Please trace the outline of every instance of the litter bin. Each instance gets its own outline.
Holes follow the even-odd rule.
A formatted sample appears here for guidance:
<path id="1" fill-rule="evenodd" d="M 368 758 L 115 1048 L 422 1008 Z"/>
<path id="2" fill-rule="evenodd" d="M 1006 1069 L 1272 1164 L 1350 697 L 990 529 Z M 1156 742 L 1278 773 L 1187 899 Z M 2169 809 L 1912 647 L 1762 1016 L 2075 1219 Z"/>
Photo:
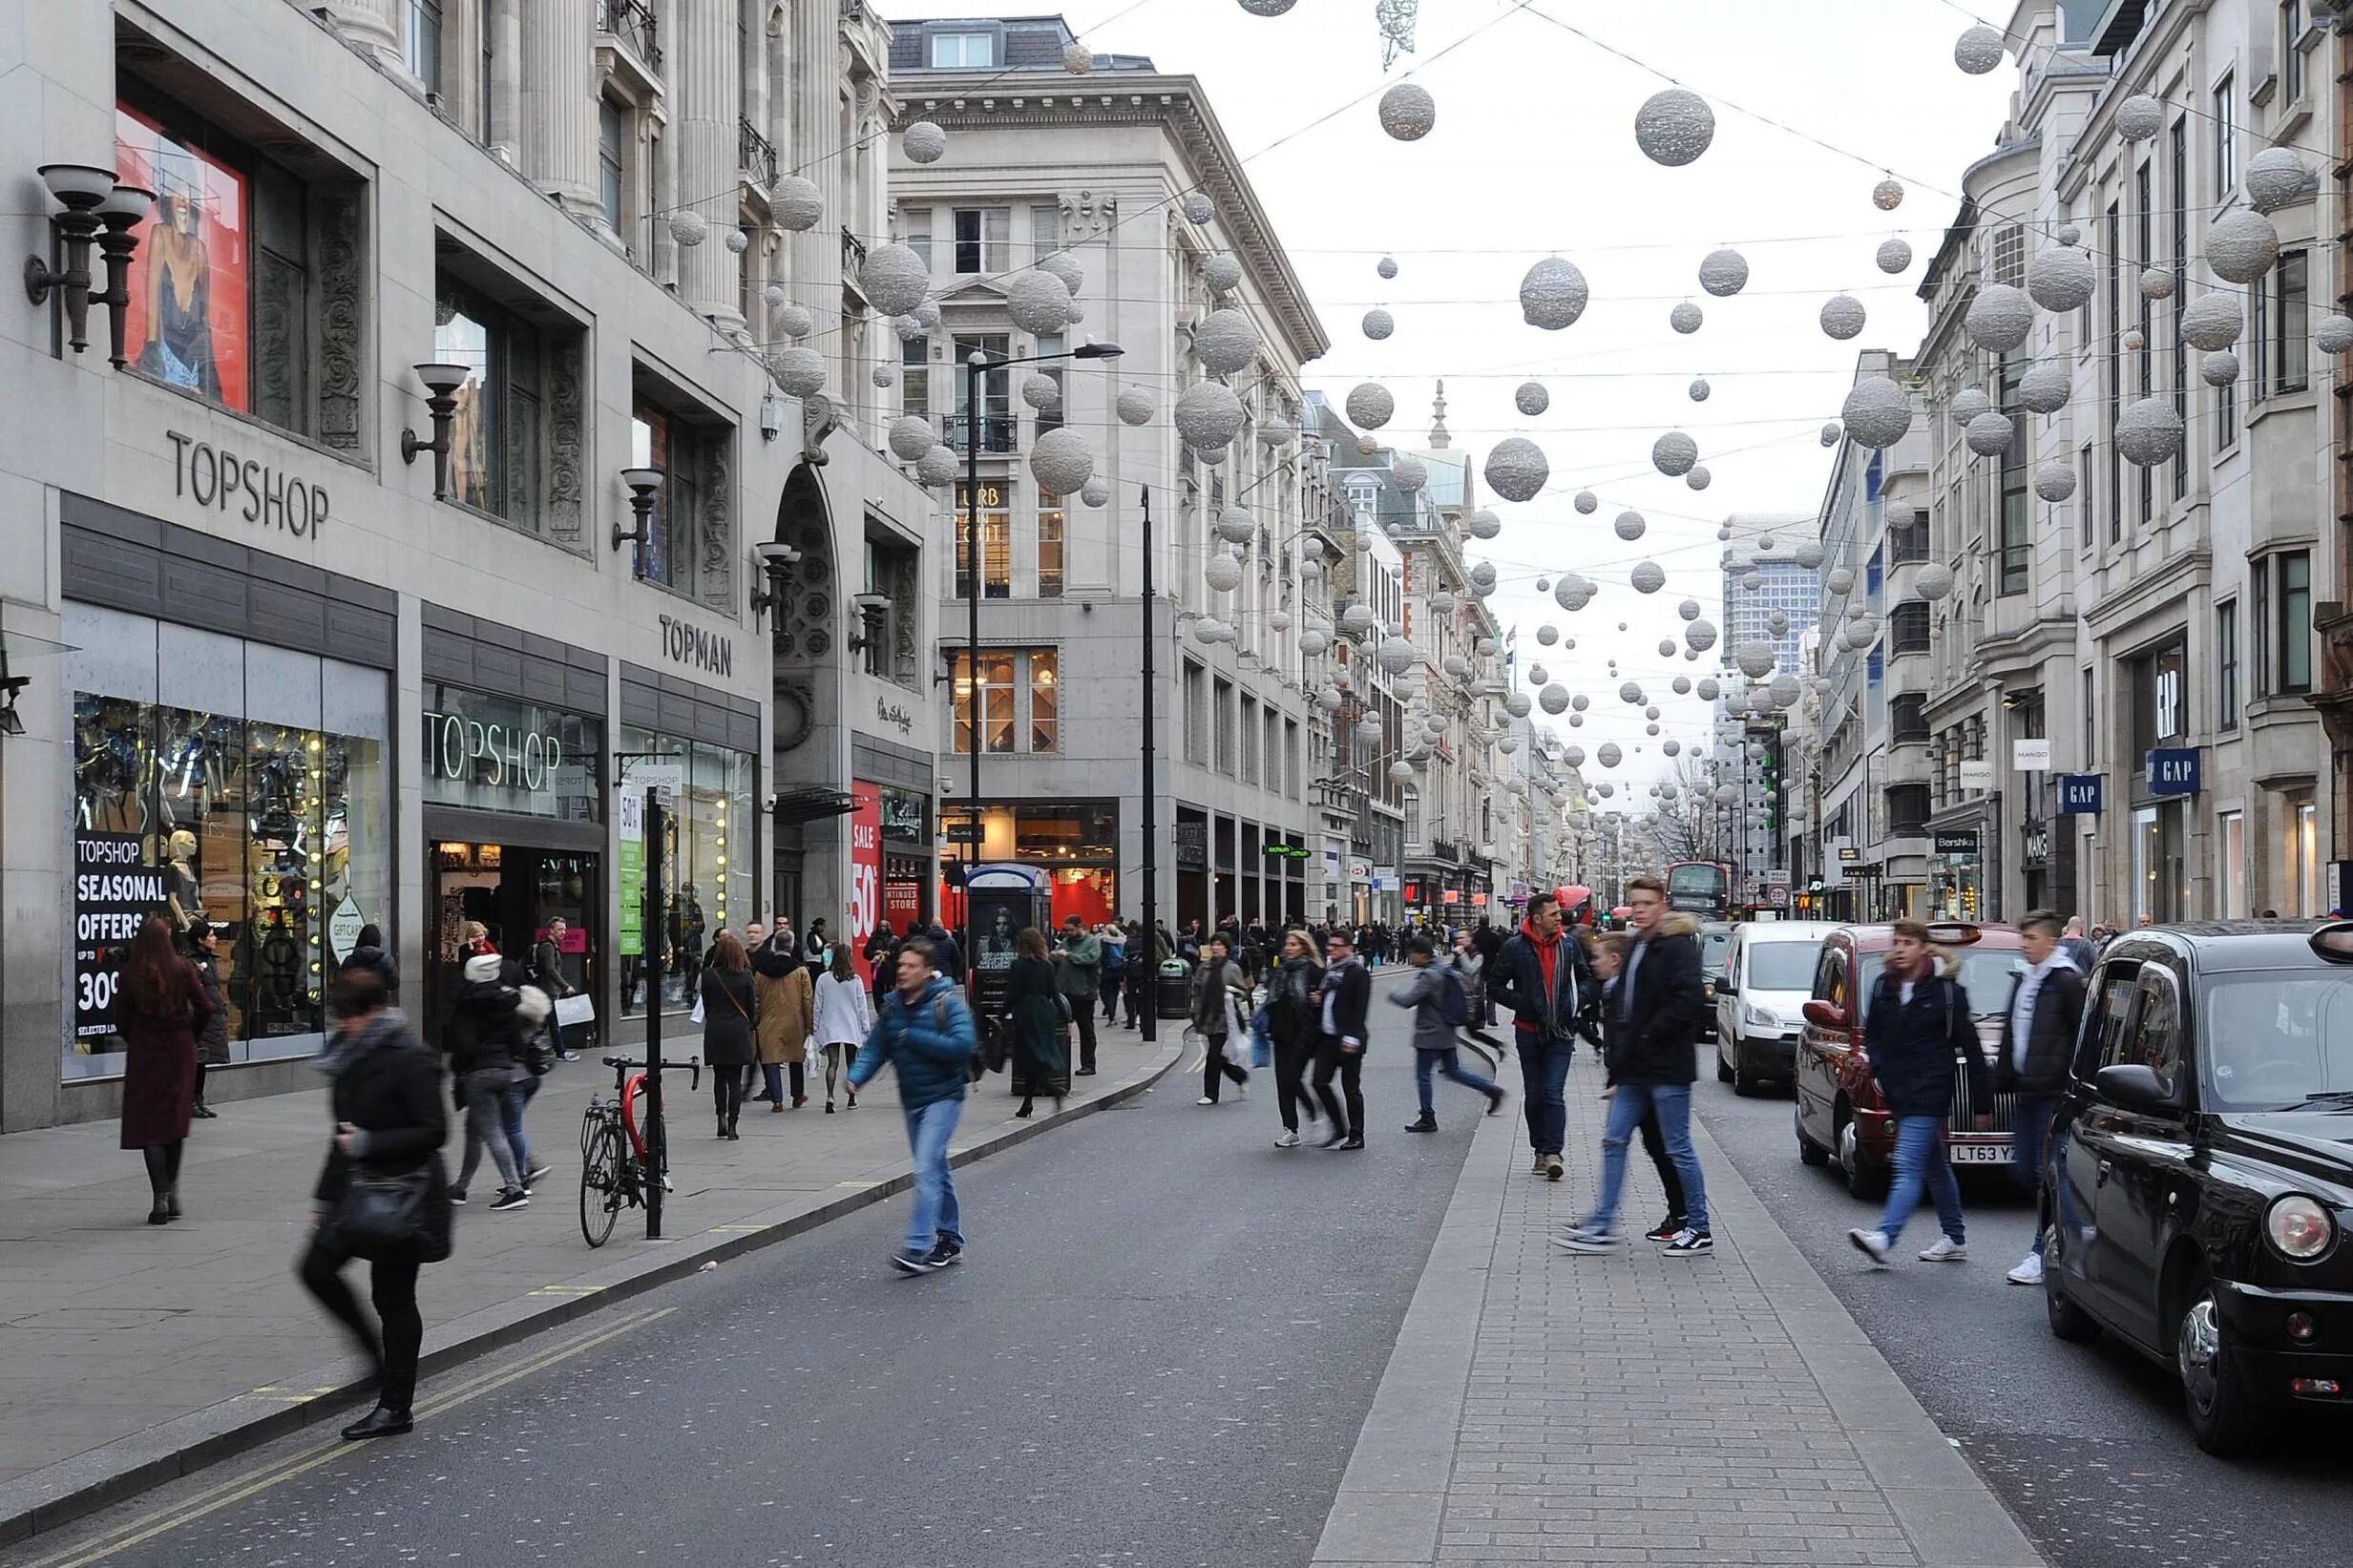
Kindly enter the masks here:
<path id="1" fill-rule="evenodd" d="M 1185 1018 L 1189 1013 L 1189 985 L 1191 969 L 1185 960 L 1173 957 L 1161 963 L 1158 975 L 1156 1015 L 1163 1019 Z"/>

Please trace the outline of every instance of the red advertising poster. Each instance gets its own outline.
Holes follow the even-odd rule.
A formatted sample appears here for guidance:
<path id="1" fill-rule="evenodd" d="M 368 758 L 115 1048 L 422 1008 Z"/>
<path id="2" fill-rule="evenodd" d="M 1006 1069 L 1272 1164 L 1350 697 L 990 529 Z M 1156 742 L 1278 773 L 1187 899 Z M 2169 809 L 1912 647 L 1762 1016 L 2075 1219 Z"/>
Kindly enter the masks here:
<path id="1" fill-rule="evenodd" d="M 851 819 L 851 930 L 850 936 L 861 974 L 872 985 L 872 969 L 864 954 L 865 945 L 882 912 L 881 800 L 878 786 L 862 781 L 853 781 L 852 791 L 855 804 Z"/>
<path id="2" fill-rule="evenodd" d="M 249 187 L 245 177 L 201 152 L 175 140 L 146 117 L 118 106 L 116 164 L 119 180 L 155 192 L 155 211 L 137 230 L 138 245 L 130 268 L 126 352 L 141 372 L 232 408 L 250 408 L 248 357 L 250 282 Z"/>

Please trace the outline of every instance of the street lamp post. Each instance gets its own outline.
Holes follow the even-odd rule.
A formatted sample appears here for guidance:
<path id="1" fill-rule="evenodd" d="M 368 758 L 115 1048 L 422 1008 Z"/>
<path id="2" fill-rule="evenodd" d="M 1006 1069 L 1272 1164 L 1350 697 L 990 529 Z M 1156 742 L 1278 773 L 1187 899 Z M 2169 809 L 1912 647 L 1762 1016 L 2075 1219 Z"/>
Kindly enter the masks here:
<path id="1" fill-rule="evenodd" d="M 981 561 L 977 509 L 983 375 L 987 370 L 1067 360 L 1116 360 L 1124 352 L 1117 344 L 1087 344 L 1068 352 L 993 360 L 977 348 L 966 361 L 967 443 L 964 558 L 967 606 L 967 688 L 972 705 L 969 762 L 969 792 L 963 864 L 968 870 L 976 863 L 981 832 L 980 761 L 983 742 L 983 712 L 979 674 L 979 616 Z M 977 995 L 970 892 L 964 898 L 963 943 L 968 974 Z"/>

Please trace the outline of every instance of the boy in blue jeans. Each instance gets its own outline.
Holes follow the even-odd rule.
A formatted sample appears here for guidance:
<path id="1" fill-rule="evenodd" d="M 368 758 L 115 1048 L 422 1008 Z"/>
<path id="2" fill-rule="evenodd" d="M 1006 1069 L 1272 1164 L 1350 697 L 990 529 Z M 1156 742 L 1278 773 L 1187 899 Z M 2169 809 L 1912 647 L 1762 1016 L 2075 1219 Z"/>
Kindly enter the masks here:
<path id="1" fill-rule="evenodd" d="M 848 1077 L 852 1090 L 864 1087 L 888 1060 L 895 1069 L 914 1160 L 914 1196 L 905 1248 L 891 1259 L 892 1265 L 910 1275 L 938 1270 L 958 1262 L 965 1244 L 948 1151 L 960 1115 L 977 1038 L 972 1014 L 952 981 L 935 971 L 930 941 L 911 937 L 897 955 L 897 987 L 886 999 Z"/>

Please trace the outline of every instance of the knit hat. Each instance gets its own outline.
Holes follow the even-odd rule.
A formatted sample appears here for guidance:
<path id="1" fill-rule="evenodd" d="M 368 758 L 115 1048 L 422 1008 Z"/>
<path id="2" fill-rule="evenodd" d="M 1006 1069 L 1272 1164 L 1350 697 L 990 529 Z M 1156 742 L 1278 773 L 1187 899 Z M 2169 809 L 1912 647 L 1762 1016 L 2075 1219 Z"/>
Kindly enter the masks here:
<path id="1" fill-rule="evenodd" d="M 496 953 L 485 953 L 469 958 L 463 968 L 464 978 L 470 982 L 482 983 L 494 983 L 500 978 L 504 962 Z"/>

